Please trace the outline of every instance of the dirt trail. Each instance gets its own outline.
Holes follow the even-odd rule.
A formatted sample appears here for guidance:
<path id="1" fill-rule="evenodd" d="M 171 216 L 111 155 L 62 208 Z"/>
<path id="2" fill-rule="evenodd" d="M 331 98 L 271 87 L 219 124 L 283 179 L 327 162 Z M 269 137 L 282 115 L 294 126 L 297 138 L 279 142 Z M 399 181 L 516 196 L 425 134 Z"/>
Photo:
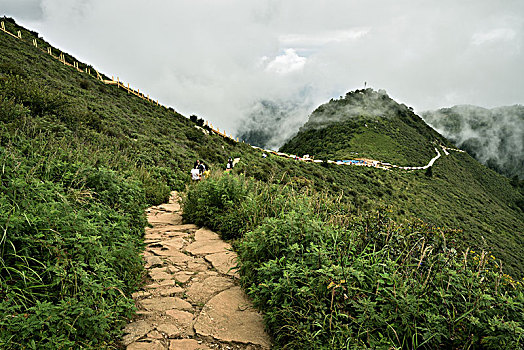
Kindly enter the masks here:
<path id="1" fill-rule="evenodd" d="M 265 332 L 262 316 L 255 310 L 245 294 L 238 285 L 238 274 L 234 271 L 236 256 L 229 244 L 221 240 L 217 234 L 209 230 L 190 224 L 182 224 L 181 211 L 177 195 L 173 191 L 169 203 L 147 209 L 148 221 L 154 227 L 146 229 L 144 257 L 148 280 L 145 286 L 133 295 L 138 308 L 137 318 L 126 326 L 123 341 L 128 350 L 145 349 L 176 349 L 185 350 L 208 349 L 248 349 L 252 350 L 269 349 L 271 345 L 269 337 Z"/>

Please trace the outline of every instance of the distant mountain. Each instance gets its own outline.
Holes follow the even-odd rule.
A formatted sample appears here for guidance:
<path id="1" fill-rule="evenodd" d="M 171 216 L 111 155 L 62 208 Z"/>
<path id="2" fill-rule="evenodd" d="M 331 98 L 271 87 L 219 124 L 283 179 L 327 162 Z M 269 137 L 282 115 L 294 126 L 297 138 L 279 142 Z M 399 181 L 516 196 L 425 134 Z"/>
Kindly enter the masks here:
<path id="1" fill-rule="evenodd" d="M 278 101 L 262 100 L 253 104 L 252 108 L 246 118 L 238 129 L 237 134 L 240 139 L 252 145 L 270 149 L 276 149 L 297 130 L 304 121 L 304 115 L 307 115 L 306 107 L 295 101 Z"/>
<path id="2" fill-rule="evenodd" d="M 422 118 L 429 124 L 459 147 L 465 150 L 481 163 L 508 177 L 518 176 L 520 179 L 524 179 L 524 106 L 520 105 L 507 106 L 489 109 L 468 105 L 459 105 L 448 108 L 444 108 L 434 111 L 428 111 L 421 114 Z"/>

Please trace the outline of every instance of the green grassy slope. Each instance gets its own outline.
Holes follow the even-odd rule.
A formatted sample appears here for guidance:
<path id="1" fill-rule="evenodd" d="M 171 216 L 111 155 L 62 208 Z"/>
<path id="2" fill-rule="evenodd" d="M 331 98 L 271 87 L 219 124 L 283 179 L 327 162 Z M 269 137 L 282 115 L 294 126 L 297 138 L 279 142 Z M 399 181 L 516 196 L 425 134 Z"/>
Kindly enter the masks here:
<path id="1" fill-rule="evenodd" d="M 422 171 L 408 173 L 398 170 L 388 172 L 374 171 L 365 179 L 361 174 L 369 171 L 355 168 L 341 169 L 336 181 L 344 184 L 340 187 L 356 193 L 356 201 L 369 200 L 393 206 L 398 216 L 412 215 L 438 225 L 463 229 L 464 242 L 469 245 L 484 245 L 507 263 L 509 271 L 518 276 L 522 275 L 524 260 L 523 247 L 524 216 L 522 210 L 522 194 L 518 184 L 511 184 L 509 180 L 482 165 L 466 154 L 453 152 L 448 156 L 443 156 L 435 163 L 430 174 Z M 445 145 L 450 143 L 428 126 L 408 108 L 393 101 L 384 93 L 366 89 L 349 93 L 341 100 L 333 100 L 314 111 L 299 133 L 282 147 L 282 151 L 297 154 L 309 154 L 317 158 L 348 159 L 367 157 L 399 165 L 410 166 L 425 165 L 434 155 L 435 140 Z"/>

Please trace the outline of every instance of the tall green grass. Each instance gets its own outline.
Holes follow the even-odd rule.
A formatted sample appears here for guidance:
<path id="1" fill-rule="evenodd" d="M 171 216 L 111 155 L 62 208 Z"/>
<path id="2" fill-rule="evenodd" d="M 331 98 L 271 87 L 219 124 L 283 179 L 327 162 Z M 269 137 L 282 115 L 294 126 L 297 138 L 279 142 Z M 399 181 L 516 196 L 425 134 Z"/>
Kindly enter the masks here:
<path id="1" fill-rule="evenodd" d="M 266 322 L 278 348 L 299 349 L 305 346 L 322 349 L 385 348 L 426 349 L 473 348 L 511 349 L 521 347 L 524 335 L 523 295 L 522 281 L 515 281 L 503 272 L 502 264 L 488 252 L 458 248 L 459 231 L 441 229 L 418 220 L 398 224 L 390 219 L 388 209 L 359 216 L 349 205 L 341 205 L 339 198 L 298 191 L 288 186 L 267 185 L 241 176 L 226 175 L 213 177 L 190 187 L 184 200 L 184 217 L 217 230 L 226 238 L 235 238 L 240 260 L 241 281 L 256 305 L 264 313 Z"/>

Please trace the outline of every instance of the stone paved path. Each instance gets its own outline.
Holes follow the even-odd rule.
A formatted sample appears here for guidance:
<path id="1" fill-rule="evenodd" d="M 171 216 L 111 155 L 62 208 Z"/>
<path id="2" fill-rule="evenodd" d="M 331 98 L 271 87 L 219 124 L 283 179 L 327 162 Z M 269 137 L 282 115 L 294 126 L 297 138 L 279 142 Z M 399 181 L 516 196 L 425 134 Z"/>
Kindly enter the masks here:
<path id="1" fill-rule="evenodd" d="M 138 308 L 137 317 L 126 326 L 122 344 L 129 350 L 148 349 L 176 349 L 185 350 L 208 349 L 247 349 L 252 350 L 269 349 L 271 345 L 270 340 L 264 329 L 262 316 L 255 310 L 245 294 L 238 285 L 238 275 L 235 268 L 236 255 L 229 244 L 221 240 L 217 234 L 207 229 L 190 224 L 182 224 L 181 211 L 177 195 L 173 191 L 169 203 L 147 209 L 148 221 L 154 227 L 146 229 L 144 259 L 146 263 L 147 282 L 141 290 L 133 294 Z"/>

